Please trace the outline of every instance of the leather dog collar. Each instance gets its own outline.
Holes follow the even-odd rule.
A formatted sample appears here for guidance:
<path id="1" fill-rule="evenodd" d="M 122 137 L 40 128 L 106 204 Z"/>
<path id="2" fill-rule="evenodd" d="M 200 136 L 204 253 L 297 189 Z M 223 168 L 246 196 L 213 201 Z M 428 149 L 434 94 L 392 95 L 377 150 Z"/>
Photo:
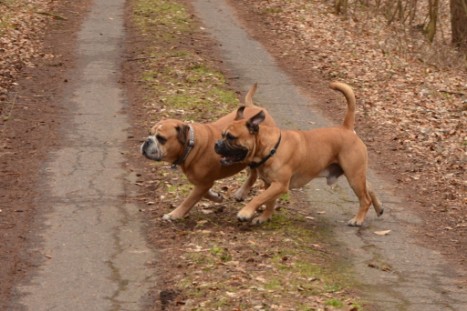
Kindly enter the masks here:
<path id="1" fill-rule="evenodd" d="M 174 162 L 173 163 L 171 167 L 173 169 L 177 168 L 176 167 L 184 162 L 193 148 L 195 143 L 195 139 L 194 130 L 192 126 L 190 125 L 188 125 L 189 129 L 189 138 L 187 143 L 185 146 L 184 152 L 183 155 Z"/>
<path id="2" fill-rule="evenodd" d="M 276 153 L 278 147 L 279 147 L 281 140 L 281 131 L 279 137 L 279 138 L 275 146 L 274 147 L 267 156 L 263 158 L 260 162 L 253 162 L 249 164 L 249 166 L 252 170 L 253 169 L 257 168 L 263 164 Z"/>

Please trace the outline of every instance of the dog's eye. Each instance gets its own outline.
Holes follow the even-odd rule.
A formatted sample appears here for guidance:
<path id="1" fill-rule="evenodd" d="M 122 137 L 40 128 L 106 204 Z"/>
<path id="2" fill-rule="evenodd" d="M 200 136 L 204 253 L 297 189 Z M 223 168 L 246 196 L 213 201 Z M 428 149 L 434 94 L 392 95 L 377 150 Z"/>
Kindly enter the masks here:
<path id="1" fill-rule="evenodd" d="M 232 141 L 236 139 L 236 137 L 229 133 L 226 133 L 225 136 L 226 139 L 230 141 Z"/>
<path id="2" fill-rule="evenodd" d="M 167 142 L 167 139 L 164 137 L 160 135 L 156 135 L 156 138 L 159 143 L 163 145 L 164 144 Z"/>

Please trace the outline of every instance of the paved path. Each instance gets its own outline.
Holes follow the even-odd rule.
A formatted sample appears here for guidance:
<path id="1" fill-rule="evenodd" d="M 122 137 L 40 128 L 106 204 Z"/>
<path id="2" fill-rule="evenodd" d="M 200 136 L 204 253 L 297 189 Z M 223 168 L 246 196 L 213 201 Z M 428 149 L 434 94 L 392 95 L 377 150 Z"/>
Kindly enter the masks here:
<path id="1" fill-rule="evenodd" d="M 138 219 L 136 207 L 123 202 L 128 191 L 125 187 L 127 176 L 121 165 L 124 160 L 121 153 L 126 136 L 125 129 L 129 127 L 125 115 L 119 113 L 126 103 L 118 84 L 120 55 L 124 32 L 123 25 L 124 0 L 95 0 L 78 36 L 77 64 L 72 82 L 64 91 L 66 95 L 62 104 L 70 113 L 70 122 L 64 125 L 61 146 L 58 151 L 51 153 L 49 159 L 44 168 L 44 182 L 48 192 L 43 194 L 41 205 L 49 205 L 51 210 L 43 219 L 45 228 L 40 235 L 43 243 L 36 248 L 46 259 L 30 282 L 21 285 L 19 290 L 23 294 L 19 302 L 31 311 L 50 310 L 140 310 L 143 297 L 154 284 L 154 272 L 149 269 L 147 264 L 154 260 L 155 254 L 147 247 Z"/>
<path id="2" fill-rule="evenodd" d="M 367 300 L 375 304 L 377 310 L 411 310 L 416 311 L 467 310 L 467 291 L 460 287 L 461 281 L 467 279 L 466 275 L 452 269 L 439 253 L 418 245 L 411 233 L 412 228 L 422 225 L 420 220 L 406 208 L 403 199 L 391 193 L 392 186 L 385 183 L 370 171 L 372 182 L 385 204 L 385 213 L 382 218 L 376 219 L 374 211 L 370 209 L 364 229 L 349 228 L 344 224 L 356 212 L 357 204 L 356 198 L 343 178 L 339 183 L 341 188 L 333 193 L 327 189 L 323 180 L 314 181 L 305 189 L 310 201 L 310 212 L 325 211 L 322 220 L 328 222 L 339 242 L 343 258 L 350 258 Z M 259 43 L 250 38 L 235 17 L 233 10 L 222 0 L 196 0 L 194 3 L 197 14 L 203 21 L 208 32 L 221 44 L 224 60 L 234 75 L 239 77 L 242 89 L 246 90 L 254 82 L 259 82 L 259 88 L 255 99 L 265 105 L 279 123 L 286 128 L 304 129 L 331 124 L 324 119 L 312 106 L 313 99 L 307 94 L 302 93 L 276 64 L 274 60 Z M 392 230 L 388 236 L 379 236 L 373 233 L 380 230 Z"/>

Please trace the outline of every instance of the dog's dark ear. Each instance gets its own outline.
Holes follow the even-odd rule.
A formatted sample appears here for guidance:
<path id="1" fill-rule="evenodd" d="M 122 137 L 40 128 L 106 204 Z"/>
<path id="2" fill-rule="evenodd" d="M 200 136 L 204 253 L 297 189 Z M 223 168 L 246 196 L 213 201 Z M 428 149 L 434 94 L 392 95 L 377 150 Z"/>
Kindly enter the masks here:
<path id="1" fill-rule="evenodd" d="M 240 106 L 237 110 L 236 116 L 234 120 L 240 120 L 244 118 L 244 111 L 246 107 L 244 106 Z"/>
<path id="2" fill-rule="evenodd" d="M 259 129 L 259 125 L 263 122 L 265 118 L 265 114 L 264 111 L 261 110 L 261 111 L 252 117 L 247 121 L 246 125 L 250 132 L 250 133 L 254 134 L 258 133 Z"/>
<path id="3" fill-rule="evenodd" d="M 188 125 L 183 124 L 181 125 L 177 125 L 175 129 L 176 129 L 177 133 L 177 138 L 181 145 L 185 145 L 187 143 L 189 127 Z"/>

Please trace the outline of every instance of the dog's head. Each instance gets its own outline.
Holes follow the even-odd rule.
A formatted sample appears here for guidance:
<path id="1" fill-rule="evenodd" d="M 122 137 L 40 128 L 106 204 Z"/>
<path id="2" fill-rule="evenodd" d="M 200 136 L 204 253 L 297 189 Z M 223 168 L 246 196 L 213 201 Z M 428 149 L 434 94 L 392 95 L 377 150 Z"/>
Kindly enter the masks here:
<path id="1" fill-rule="evenodd" d="M 164 161 L 173 163 L 183 155 L 186 143 L 188 138 L 189 126 L 180 120 L 168 119 L 159 122 L 150 129 L 150 134 L 141 146 L 141 153 L 149 159 L 157 161 Z"/>
<path id="2" fill-rule="evenodd" d="M 259 132 L 260 125 L 264 120 L 266 116 L 263 110 L 248 119 L 243 119 L 243 114 L 245 107 L 241 107 L 237 110 L 237 114 L 234 122 L 233 122 L 224 129 L 222 133 L 222 138 L 215 143 L 215 152 L 221 155 L 221 165 L 231 165 L 237 163 L 248 163 L 252 161 L 255 153 L 257 136 Z"/>

